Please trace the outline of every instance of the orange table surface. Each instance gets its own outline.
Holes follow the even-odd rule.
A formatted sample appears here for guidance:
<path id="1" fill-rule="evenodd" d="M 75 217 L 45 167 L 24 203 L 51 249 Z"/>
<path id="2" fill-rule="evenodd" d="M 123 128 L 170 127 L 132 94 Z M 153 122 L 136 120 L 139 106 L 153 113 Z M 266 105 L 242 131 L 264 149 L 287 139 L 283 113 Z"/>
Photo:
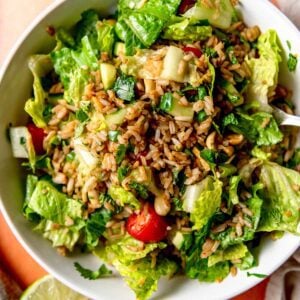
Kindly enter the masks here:
<path id="1" fill-rule="evenodd" d="M 43 268 L 37 264 L 23 248 L 16 239 L 8 227 L 0 212 L 0 264 L 20 285 L 24 289 L 33 282 L 47 273 Z M 1 42 L 0 53 L 0 64 L 7 52 L 23 29 L 40 10 L 51 2 L 51 0 L 41 0 L 37 1 L 33 0 L 12 0 L 8 1 L 4 0 L 0 0 L 0 38 Z M 263 282 L 246 292 L 234 298 L 234 300 L 263 300 L 264 298 L 267 280 L 264 280 Z M 26 8 L 26 14 L 23 13 Z M 14 18 L 10 17 L 14 14 Z M 15 20 L 19 20 L 16 24 Z M 271 2 L 276 2 L 275 0 Z"/>

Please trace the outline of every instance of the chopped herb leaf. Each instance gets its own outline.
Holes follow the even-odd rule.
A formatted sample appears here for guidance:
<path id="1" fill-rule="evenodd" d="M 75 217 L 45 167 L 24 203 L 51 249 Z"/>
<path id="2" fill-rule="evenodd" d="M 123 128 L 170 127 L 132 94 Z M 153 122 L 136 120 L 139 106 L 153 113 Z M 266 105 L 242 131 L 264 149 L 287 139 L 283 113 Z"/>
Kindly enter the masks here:
<path id="1" fill-rule="evenodd" d="M 128 101 L 130 102 L 134 100 L 135 96 L 135 81 L 134 77 L 125 75 L 126 74 L 122 74 L 116 81 L 115 85 L 114 86 L 114 90 L 119 98 L 123 99 L 124 101 Z"/>
<path id="2" fill-rule="evenodd" d="M 146 199 L 149 197 L 148 191 L 146 187 L 142 184 L 135 182 L 133 182 L 129 184 L 130 187 L 136 191 L 136 192 L 141 198 Z"/>
<path id="3" fill-rule="evenodd" d="M 126 175 L 127 175 L 130 168 L 129 166 L 123 166 L 119 167 L 117 171 L 118 179 L 120 183 L 125 179 Z"/>
<path id="4" fill-rule="evenodd" d="M 169 112 L 171 110 L 173 102 L 173 97 L 172 93 L 166 93 L 161 97 L 160 106 L 159 104 L 160 109 L 166 112 Z"/>
<path id="5" fill-rule="evenodd" d="M 126 155 L 127 149 L 126 145 L 122 144 L 120 144 L 117 149 L 116 156 L 116 161 L 118 165 L 121 164 L 121 163 L 124 159 Z"/>
<path id="6" fill-rule="evenodd" d="M 204 100 L 205 96 L 209 95 L 207 93 L 207 92 L 206 88 L 204 86 L 200 86 L 198 89 L 198 96 L 199 100 Z"/>
<path id="7" fill-rule="evenodd" d="M 114 131 L 109 131 L 108 133 L 108 137 L 110 141 L 115 142 L 117 141 L 117 138 L 120 132 L 116 130 L 112 130 Z"/>
<path id="8" fill-rule="evenodd" d="M 234 53 L 234 48 L 235 47 L 231 46 L 227 48 L 226 51 L 227 54 L 232 64 L 237 64 L 238 62 L 238 61 Z"/>
<path id="9" fill-rule="evenodd" d="M 205 150 L 202 150 L 200 154 L 202 158 L 211 163 L 215 163 L 216 156 L 216 152 L 213 150 L 207 149 L 203 149 Z"/>
<path id="10" fill-rule="evenodd" d="M 204 53 L 209 57 L 212 58 L 216 58 L 218 56 L 217 51 L 213 48 L 208 47 L 204 49 Z"/>
<path id="11" fill-rule="evenodd" d="M 296 69 L 298 61 L 298 58 L 294 55 L 290 53 L 289 56 L 287 63 L 288 68 L 290 72 L 294 72 Z"/>
<path id="12" fill-rule="evenodd" d="M 95 280 L 100 278 L 105 277 L 112 274 L 112 271 L 107 268 L 103 263 L 98 270 L 94 271 L 84 268 L 77 262 L 75 262 L 74 265 L 76 269 L 80 274 L 83 278 L 90 280 Z"/>
<path id="13" fill-rule="evenodd" d="M 231 113 L 227 115 L 222 119 L 222 128 L 224 129 L 226 126 L 231 125 L 238 125 L 238 120 L 236 116 L 232 113 Z"/>
<path id="14" fill-rule="evenodd" d="M 87 113 L 86 113 L 84 109 L 80 109 L 76 111 L 76 119 L 80 121 L 82 123 L 86 122 L 87 120 L 88 122 L 89 117 Z"/>
<path id="15" fill-rule="evenodd" d="M 266 278 L 268 275 L 256 273 L 253 273 L 247 272 L 247 275 L 248 277 L 253 276 L 260 278 Z"/>
<path id="16" fill-rule="evenodd" d="M 43 116 L 46 122 L 49 122 L 52 116 L 52 106 L 48 104 L 49 105 L 46 105 L 43 111 Z"/>
<path id="17" fill-rule="evenodd" d="M 179 190 L 182 195 L 185 191 L 186 187 L 184 183 L 186 179 L 186 174 L 185 176 L 184 170 L 177 170 L 173 171 L 173 179 L 175 183 L 179 189 Z"/>
<path id="18" fill-rule="evenodd" d="M 75 152 L 73 151 L 69 153 L 66 155 L 66 161 L 68 162 L 72 162 L 75 158 Z"/>
<path id="19" fill-rule="evenodd" d="M 20 137 L 20 145 L 25 145 L 26 143 L 26 138 L 24 137 Z"/>
<path id="20" fill-rule="evenodd" d="M 204 122 L 202 121 L 206 120 L 207 116 L 206 112 L 204 111 L 205 110 L 201 111 L 198 113 L 196 118 L 198 122 Z"/>
<path id="21" fill-rule="evenodd" d="M 182 211 L 183 209 L 183 203 L 181 199 L 177 198 L 173 198 L 173 201 L 172 202 L 175 210 L 178 211 Z"/>

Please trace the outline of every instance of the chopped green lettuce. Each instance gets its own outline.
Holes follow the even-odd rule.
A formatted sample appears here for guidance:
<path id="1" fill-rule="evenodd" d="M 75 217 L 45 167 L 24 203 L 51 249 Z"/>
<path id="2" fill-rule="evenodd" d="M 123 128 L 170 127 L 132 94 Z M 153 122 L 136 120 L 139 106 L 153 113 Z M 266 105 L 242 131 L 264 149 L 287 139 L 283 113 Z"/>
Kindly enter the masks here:
<path id="1" fill-rule="evenodd" d="M 241 178 L 238 174 L 237 176 L 233 176 L 230 178 L 229 185 L 229 200 L 233 205 L 238 204 L 239 200 L 238 192 L 238 188 Z"/>
<path id="2" fill-rule="evenodd" d="M 151 258 L 147 257 L 142 259 L 125 264 L 118 261 L 114 261 L 114 266 L 118 271 L 124 278 L 129 287 L 135 292 L 137 300 L 145 300 L 150 298 L 153 293 L 157 290 L 158 282 L 161 276 L 166 276 L 170 277 L 178 270 L 178 266 L 175 262 L 168 259 L 164 257 L 162 258 L 158 258 L 155 267 L 153 267 L 151 262 Z"/>
<path id="3" fill-rule="evenodd" d="M 149 243 L 145 244 L 140 241 L 135 239 L 128 234 L 126 234 L 123 238 L 116 240 L 108 241 L 104 248 L 97 249 L 96 254 L 107 262 L 110 263 L 114 263 L 115 259 L 122 263 L 128 263 L 132 261 L 139 260 L 146 257 L 149 253 L 156 249 L 164 249 L 167 245 L 161 242 L 159 243 Z"/>
<path id="4" fill-rule="evenodd" d="M 141 206 L 141 204 L 132 193 L 119 186 L 113 185 L 112 184 L 109 188 L 108 193 L 117 204 L 121 206 L 128 205 L 132 206 L 135 209 L 139 209 Z"/>
<path id="5" fill-rule="evenodd" d="M 44 180 L 37 181 L 37 183 L 28 203 L 28 207 L 38 214 L 46 219 L 58 224 L 63 225 L 67 222 L 69 218 L 75 220 L 82 217 L 82 204 L 74 199 L 70 199 L 64 194 L 60 192 L 49 182 Z"/>
<path id="6" fill-rule="evenodd" d="M 272 109 L 268 102 L 268 96 L 272 94 L 276 87 L 278 82 L 279 64 L 282 60 L 280 54 L 281 50 L 279 45 L 278 38 L 277 34 L 275 30 L 268 30 L 263 34 L 259 37 L 257 45 L 260 57 L 258 58 L 253 58 L 246 60 L 252 74 L 247 90 L 247 103 L 253 107 L 257 107 L 260 111 L 271 112 Z"/>
<path id="7" fill-rule="evenodd" d="M 196 4 L 184 14 L 185 17 L 200 21 L 204 20 L 208 20 L 210 24 L 214 25 L 214 26 L 222 29 L 226 29 L 230 27 L 234 13 L 234 9 L 232 5 L 230 0 L 225 0 L 217 1 L 215 0 L 211 1 L 215 7 L 210 8 L 206 5 L 200 0 L 198 0 Z"/>
<path id="8" fill-rule="evenodd" d="M 41 232 L 43 235 L 43 237 L 51 241 L 54 248 L 55 247 L 59 247 L 63 246 L 67 248 L 70 252 L 71 251 L 73 250 L 75 245 L 78 241 L 80 239 L 81 233 L 80 229 L 84 226 L 82 222 L 76 225 L 68 226 L 62 226 L 64 225 L 58 226 L 53 222 L 52 221 L 43 219 L 39 224 L 39 225 L 35 227 L 35 231 Z"/>
<path id="9" fill-rule="evenodd" d="M 34 98 L 28 100 L 25 104 L 25 110 L 31 117 L 33 121 L 37 127 L 42 128 L 46 126 L 45 118 L 43 114 L 46 107 L 45 101 L 47 97 L 47 93 L 44 90 L 42 85 L 41 78 L 47 75 L 53 67 L 49 55 L 34 55 L 30 57 L 28 65 L 33 75 L 34 79 L 33 86 Z"/>
<path id="10" fill-rule="evenodd" d="M 97 37 L 98 45 L 100 52 L 104 52 L 108 54 L 111 58 L 115 41 L 114 25 L 110 22 L 106 20 L 105 20 L 101 22 L 98 22 L 96 26 L 97 30 Z"/>
<path id="11" fill-rule="evenodd" d="M 38 182 L 38 177 L 33 175 L 28 175 L 26 181 L 26 190 L 25 199 L 23 205 L 23 213 L 26 218 L 31 221 L 38 221 L 40 220 L 40 216 L 30 208 L 28 206 L 29 203 L 33 193 L 35 189 Z"/>
<path id="12" fill-rule="evenodd" d="M 78 262 L 75 262 L 74 265 L 76 269 L 80 274 L 83 278 L 90 280 L 94 280 L 105 277 L 110 276 L 112 273 L 112 271 L 107 268 L 105 264 L 102 264 L 98 269 L 98 270 L 93 271 L 85 268 L 81 266 Z"/>
<path id="13" fill-rule="evenodd" d="M 119 240 L 108 242 L 105 247 L 101 247 L 96 250 L 95 254 L 108 263 L 112 264 L 120 273 L 124 277 L 126 282 L 132 290 L 136 293 L 137 299 L 148 299 L 157 288 L 158 281 L 161 276 L 171 276 L 176 272 L 178 267 L 176 263 L 166 258 L 162 258 L 158 257 L 155 267 L 151 264 L 151 258 L 148 254 L 154 250 L 158 249 L 162 249 L 168 246 L 164 243 L 149 243 L 145 244 L 142 242 L 135 239 L 128 235 L 127 235 Z"/>
<path id="14" fill-rule="evenodd" d="M 264 200 L 262 208 L 261 218 L 258 230 L 261 231 L 268 231 L 268 232 L 276 230 L 300 234 L 300 209 L 299 211 L 300 203 L 300 174 L 293 170 L 285 168 L 272 162 L 265 161 L 261 167 L 260 180 L 264 187 L 263 192 L 263 196 Z"/>
<path id="15" fill-rule="evenodd" d="M 242 243 L 230 246 L 224 250 L 218 250 L 210 256 L 208 258 L 208 267 L 210 267 L 220 262 L 240 259 L 245 257 L 248 252 L 248 248 Z"/>
<path id="16" fill-rule="evenodd" d="M 205 26 L 197 25 L 197 23 L 189 19 L 182 17 L 175 17 L 174 15 L 165 27 L 162 36 L 162 38 L 170 40 L 175 40 L 179 41 L 192 42 L 206 39 L 212 35 L 212 26 Z"/>
<path id="17" fill-rule="evenodd" d="M 126 54 L 130 55 L 134 54 L 135 48 L 150 47 L 155 42 L 169 18 L 175 13 L 180 3 L 180 0 L 152 0 L 141 2 L 127 0 L 119 1 L 118 9 L 119 13 L 118 22 L 116 26 L 116 31 L 119 38 L 125 42 Z"/>
<path id="18" fill-rule="evenodd" d="M 264 146 L 274 145 L 282 141 L 283 135 L 278 126 L 274 118 L 271 114 L 264 112 L 260 112 L 249 115 L 239 112 L 235 116 L 234 122 L 229 124 L 229 129 L 237 133 L 242 134 L 247 138 L 250 142 L 259 146 L 266 145 Z"/>
<path id="19" fill-rule="evenodd" d="M 253 187 L 252 197 L 245 202 L 247 206 L 252 213 L 252 216 L 244 216 L 245 220 L 246 220 L 251 224 L 251 228 L 246 226 L 243 227 L 243 232 L 241 236 L 237 236 L 235 233 L 235 228 L 231 227 L 220 233 L 215 234 L 211 233 L 210 235 L 212 239 L 220 241 L 222 249 L 226 249 L 228 246 L 240 244 L 243 242 L 252 240 L 258 227 L 259 222 L 261 217 L 261 209 L 263 202 L 257 195 L 257 190 L 262 188 L 261 184 L 258 184 Z"/>
<path id="20" fill-rule="evenodd" d="M 95 248 L 98 245 L 100 236 L 105 232 L 107 222 L 111 219 L 111 212 L 104 209 L 100 210 L 95 212 L 90 215 L 86 222 L 85 231 L 85 242 L 88 248 L 91 249 Z"/>
<path id="21" fill-rule="evenodd" d="M 222 181 L 216 180 L 211 176 L 207 176 L 204 180 L 197 184 L 193 186 L 188 187 L 184 196 L 183 209 L 190 213 L 190 219 L 193 224 L 193 230 L 200 230 L 208 221 L 221 205 L 222 185 Z"/>
<path id="22" fill-rule="evenodd" d="M 241 270 L 247 270 L 253 267 L 257 266 L 257 261 L 251 252 L 248 250 L 245 255 L 245 256 L 240 259 L 242 261 L 238 263 L 235 263 L 235 266 L 239 268 Z"/>

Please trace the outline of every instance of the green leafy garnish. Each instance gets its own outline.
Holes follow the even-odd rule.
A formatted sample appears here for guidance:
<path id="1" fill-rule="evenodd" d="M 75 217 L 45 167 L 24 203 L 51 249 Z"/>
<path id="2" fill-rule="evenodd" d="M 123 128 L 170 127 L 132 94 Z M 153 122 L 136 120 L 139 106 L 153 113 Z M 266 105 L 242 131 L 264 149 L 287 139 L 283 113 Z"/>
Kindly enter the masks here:
<path id="1" fill-rule="evenodd" d="M 108 132 L 108 137 L 110 141 L 115 142 L 117 141 L 118 135 L 121 133 L 117 130 L 112 130 Z"/>
<path id="2" fill-rule="evenodd" d="M 288 58 L 287 65 L 290 72 L 295 72 L 297 66 L 298 60 L 298 58 L 294 55 L 290 53 Z"/>
<path id="3" fill-rule="evenodd" d="M 130 167 L 131 166 L 122 166 L 118 168 L 117 173 L 119 182 L 122 182 L 125 178 L 129 171 Z"/>
<path id="4" fill-rule="evenodd" d="M 260 278 L 266 278 L 268 275 L 256 273 L 253 273 L 247 272 L 247 277 L 254 276 Z"/>
<path id="5" fill-rule="evenodd" d="M 132 188 L 132 189 L 136 191 L 136 192 L 141 198 L 146 199 L 149 197 L 148 191 L 146 187 L 144 185 L 137 182 L 133 182 L 128 185 Z"/>
<path id="6" fill-rule="evenodd" d="M 135 98 L 135 90 L 134 92 L 135 86 L 135 81 L 134 77 L 125 75 L 126 74 L 123 74 L 119 77 L 118 77 L 116 81 L 114 86 L 114 90 L 119 98 L 124 99 L 122 100 L 130 102 L 133 101 Z"/>
<path id="7" fill-rule="evenodd" d="M 117 149 L 116 156 L 116 161 L 118 165 L 121 164 L 126 155 L 127 150 L 127 146 L 123 144 L 120 144 Z"/>
<path id="8" fill-rule="evenodd" d="M 106 277 L 112 274 L 112 271 L 107 268 L 103 263 L 98 270 L 94 271 L 87 269 L 83 267 L 77 262 L 75 262 L 74 265 L 76 269 L 80 274 L 83 278 L 90 280 L 95 280 L 104 277 Z"/>

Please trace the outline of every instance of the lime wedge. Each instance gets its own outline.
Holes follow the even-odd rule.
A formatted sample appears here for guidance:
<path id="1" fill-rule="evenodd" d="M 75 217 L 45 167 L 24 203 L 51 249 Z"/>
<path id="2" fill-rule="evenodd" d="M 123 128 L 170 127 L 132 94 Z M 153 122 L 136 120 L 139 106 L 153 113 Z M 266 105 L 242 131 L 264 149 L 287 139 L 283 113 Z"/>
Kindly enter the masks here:
<path id="1" fill-rule="evenodd" d="M 36 281 L 25 290 L 20 299 L 21 300 L 64 300 L 68 299 L 69 300 L 89 300 L 87 298 L 74 291 L 60 282 L 50 275 L 47 275 Z"/>

